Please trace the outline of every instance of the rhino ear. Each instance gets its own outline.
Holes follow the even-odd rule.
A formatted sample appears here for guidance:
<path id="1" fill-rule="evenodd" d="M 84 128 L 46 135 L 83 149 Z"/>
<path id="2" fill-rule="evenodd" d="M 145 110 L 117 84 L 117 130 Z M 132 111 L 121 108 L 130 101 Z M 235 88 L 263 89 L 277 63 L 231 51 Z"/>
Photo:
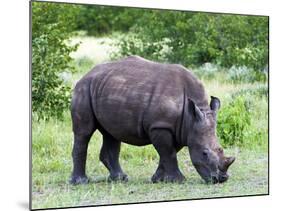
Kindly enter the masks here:
<path id="1" fill-rule="evenodd" d="M 188 111 L 191 116 L 197 120 L 199 120 L 199 121 L 204 119 L 204 115 L 202 111 L 197 107 L 193 100 L 189 99 L 188 100 Z"/>
<path id="2" fill-rule="evenodd" d="M 210 106 L 211 110 L 216 111 L 220 108 L 220 102 L 219 98 L 212 96 L 211 95 L 211 99 Z"/>

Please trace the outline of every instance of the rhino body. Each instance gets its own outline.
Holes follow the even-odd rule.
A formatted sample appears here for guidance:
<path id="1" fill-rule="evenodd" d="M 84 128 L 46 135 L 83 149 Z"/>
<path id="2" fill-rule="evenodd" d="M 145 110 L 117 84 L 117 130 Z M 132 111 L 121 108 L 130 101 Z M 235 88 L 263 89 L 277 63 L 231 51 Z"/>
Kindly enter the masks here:
<path id="1" fill-rule="evenodd" d="M 85 172 L 85 167 L 88 143 L 93 133 L 98 129 L 103 134 L 103 144 L 100 154 L 100 159 L 110 172 L 109 180 L 127 180 L 127 176 L 120 167 L 119 160 L 119 155 L 121 142 L 137 146 L 153 144 L 160 157 L 158 168 L 152 178 L 152 182 L 167 181 L 181 181 L 185 179 L 178 167 L 176 155 L 179 150 L 185 146 L 189 147 L 191 159 L 198 172 L 204 180 L 216 183 L 226 181 L 228 177 L 226 172 L 229 165 L 233 162 L 234 158 L 225 158 L 223 152 L 217 141 L 215 132 L 216 122 L 216 113 L 220 105 L 219 99 L 213 96 L 209 106 L 206 93 L 202 84 L 191 72 L 181 65 L 173 64 L 163 64 L 147 60 L 137 56 L 131 56 L 121 60 L 98 65 L 82 78 L 76 85 L 72 99 L 71 109 L 74 137 L 74 143 L 72 155 L 74 165 L 71 180 L 73 184 L 89 182 Z"/>

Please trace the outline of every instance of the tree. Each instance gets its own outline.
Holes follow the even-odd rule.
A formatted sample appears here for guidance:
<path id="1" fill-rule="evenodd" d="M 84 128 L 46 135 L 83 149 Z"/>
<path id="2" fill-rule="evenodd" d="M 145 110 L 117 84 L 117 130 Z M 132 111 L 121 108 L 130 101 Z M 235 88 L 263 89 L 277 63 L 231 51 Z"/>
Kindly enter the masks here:
<path id="1" fill-rule="evenodd" d="M 61 75 L 64 72 L 70 72 L 75 70 L 70 64 L 71 60 L 70 53 L 75 50 L 76 50 L 77 46 L 70 46 L 67 42 L 75 26 L 75 17 L 78 11 L 72 5 L 62 4 L 55 4 L 44 2 L 32 2 L 32 113 L 39 119 L 47 119 L 52 116 L 60 118 L 62 117 L 63 110 L 69 107 L 70 97 L 70 84 L 64 81 Z"/>
<path id="2" fill-rule="evenodd" d="M 166 11 L 155 10 L 143 10 L 142 16 L 131 29 L 133 36 L 126 36 L 116 45 L 121 46 L 121 55 L 126 55 L 136 53 L 147 58 L 159 60 L 165 60 L 170 62 L 181 63 L 187 66 L 197 66 L 207 62 L 215 63 L 228 68 L 232 66 L 246 66 L 255 70 L 262 70 L 268 63 L 268 18 L 261 16 L 250 16 L 223 14 L 215 14 L 196 12 Z M 166 55 L 158 54 L 166 46 L 172 51 L 166 51 Z M 163 45 L 164 39 L 169 40 Z"/>

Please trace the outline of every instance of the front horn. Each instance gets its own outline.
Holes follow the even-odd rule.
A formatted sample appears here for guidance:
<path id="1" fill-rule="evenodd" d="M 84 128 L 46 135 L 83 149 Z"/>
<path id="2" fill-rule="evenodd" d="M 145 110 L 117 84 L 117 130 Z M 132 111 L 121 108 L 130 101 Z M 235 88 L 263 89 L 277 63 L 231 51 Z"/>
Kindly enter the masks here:
<path id="1" fill-rule="evenodd" d="M 226 172 L 231 164 L 235 161 L 235 157 L 226 157 L 224 163 L 224 171 Z"/>

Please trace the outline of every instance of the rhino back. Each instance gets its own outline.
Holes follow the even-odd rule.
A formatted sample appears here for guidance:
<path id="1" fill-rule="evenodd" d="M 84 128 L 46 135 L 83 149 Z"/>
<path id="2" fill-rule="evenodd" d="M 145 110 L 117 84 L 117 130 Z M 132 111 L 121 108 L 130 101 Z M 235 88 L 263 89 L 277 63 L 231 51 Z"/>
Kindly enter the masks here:
<path id="1" fill-rule="evenodd" d="M 201 83 L 190 72 L 180 65 L 162 64 L 146 60 L 140 57 L 132 56 L 116 62 L 108 63 L 96 66 L 85 78 L 91 78 L 91 92 L 93 110 L 97 120 L 103 128 L 117 139 L 135 145 L 145 145 L 150 143 L 148 136 L 149 130 L 153 127 L 166 127 L 175 132 L 177 129 L 177 120 L 181 117 L 183 109 L 183 102 L 186 97 L 192 98 L 199 106 L 203 107 L 207 106 L 207 102 L 204 89 Z"/>

